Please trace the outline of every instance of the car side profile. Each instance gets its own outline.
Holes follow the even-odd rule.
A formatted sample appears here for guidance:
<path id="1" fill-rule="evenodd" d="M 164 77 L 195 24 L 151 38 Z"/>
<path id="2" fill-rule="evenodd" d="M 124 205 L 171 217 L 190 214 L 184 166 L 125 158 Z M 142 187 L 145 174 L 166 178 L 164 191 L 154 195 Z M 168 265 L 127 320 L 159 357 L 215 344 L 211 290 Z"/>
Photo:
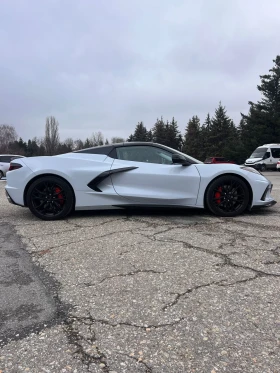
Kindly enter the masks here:
<path id="1" fill-rule="evenodd" d="M 14 159 L 18 158 L 22 158 L 24 156 L 18 155 L 4 154 L 0 154 L 0 179 L 1 179 L 6 176 L 7 171 L 8 171 L 10 166 L 10 162 Z"/>
<path id="2" fill-rule="evenodd" d="M 238 215 L 254 207 L 271 206 L 277 202 L 271 197 L 272 183 L 255 169 L 231 164 L 223 164 L 207 165 L 189 156 L 171 148 L 156 143 L 134 142 L 128 142 L 90 148 L 60 155 L 17 159 L 11 162 L 10 170 L 7 174 L 6 194 L 9 201 L 14 204 L 28 207 L 35 216 L 44 220 L 54 220 L 64 218 L 74 210 L 85 210 L 118 209 L 133 206 L 144 206 L 182 208 L 206 208 L 216 215 L 229 217 Z"/>

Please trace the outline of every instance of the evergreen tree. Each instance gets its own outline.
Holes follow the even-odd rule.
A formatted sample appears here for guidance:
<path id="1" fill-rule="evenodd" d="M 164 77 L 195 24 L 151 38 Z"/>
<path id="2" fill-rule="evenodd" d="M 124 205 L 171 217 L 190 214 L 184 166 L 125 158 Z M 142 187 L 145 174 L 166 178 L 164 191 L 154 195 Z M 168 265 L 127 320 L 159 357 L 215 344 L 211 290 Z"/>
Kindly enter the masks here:
<path id="1" fill-rule="evenodd" d="M 182 146 L 182 137 L 178 127 L 177 120 L 176 122 L 173 116 L 171 123 L 170 124 L 167 120 L 166 127 L 166 141 L 165 145 L 166 145 L 175 149 L 180 150 Z"/>
<path id="2" fill-rule="evenodd" d="M 135 134 L 130 135 L 130 136 L 128 139 L 128 141 L 144 141 L 142 142 L 148 141 L 148 132 L 142 121 L 137 123 L 134 133 Z"/>
<path id="3" fill-rule="evenodd" d="M 84 143 L 83 148 L 87 149 L 88 148 L 93 147 L 93 145 L 92 141 L 88 138 L 87 137 Z"/>
<path id="4" fill-rule="evenodd" d="M 183 148 L 183 152 L 195 158 L 199 159 L 200 157 L 200 146 L 201 148 L 200 141 L 200 120 L 197 116 L 193 116 L 189 121 L 187 125 L 185 135 Z"/>
<path id="5" fill-rule="evenodd" d="M 153 135 L 152 130 L 149 130 L 147 133 L 147 140 L 148 142 L 152 142 L 153 140 Z"/>
<path id="6" fill-rule="evenodd" d="M 38 156 L 39 154 L 39 147 L 36 140 L 38 140 L 35 138 L 31 140 L 29 138 L 27 145 L 26 153 L 25 155 L 29 157 L 32 156 Z"/>
<path id="7" fill-rule="evenodd" d="M 215 115 L 212 119 L 210 128 L 209 141 L 208 152 L 209 152 L 208 156 L 223 156 L 228 147 L 229 138 L 232 138 L 234 129 L 235 128 L 231 119 L 227 116 L 225 107 L 222 106 L 220 101 L 219 106 L 215 111 Z"/>
<path id="8" fill-rule="evenodd" d="M 162 116 L 160 120 L 158 118 L 152 130 L 153 141 L 156 143 L 162 144 L 163 145 L 167 145 L 168 142 L 167 137 L 166 125 L 164 122 Z"/>
<path id="9" fill-rule="evenodd" d="M 248 115 L 241 114 L 244 122 L 240 130 L 243 138 L 244 138 L 244 145 L 247 150 L 248 155 L 257 147 L 266 143 L 280 143 L 280 56 L 278 55 L 274 61 L 273 59 L 274 64 L 273 68 L 269 70 L 270 74 L 260 76 L 261 80 L 261 84 L 256 87 L 261 93 L 262 97 L 261 100 L 256 103 L 249 101 L 250 108 Z"/>
<path id="10" fill-rule="evenodd" d="M 200 152 L 200 158 L 203 162 L 210 154 L 209 153 L 209 140 L 211 125 L 211 121 L 210 114 L 208 113 L 204 123 L 203 124 L 201 128 L 200 135 L 200 147 L 201 145 Z"/>

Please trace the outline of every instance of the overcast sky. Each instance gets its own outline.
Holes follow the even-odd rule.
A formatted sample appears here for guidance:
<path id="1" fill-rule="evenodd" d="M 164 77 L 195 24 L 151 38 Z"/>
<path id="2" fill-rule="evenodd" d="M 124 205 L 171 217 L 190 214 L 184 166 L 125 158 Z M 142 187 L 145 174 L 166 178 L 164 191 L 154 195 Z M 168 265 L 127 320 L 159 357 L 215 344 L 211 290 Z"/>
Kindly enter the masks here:
<path id="1" fill-rule="evenodd" d="M 133 132 L 137 122 L 142 120 L 149 130 L 162 114 L 165 120 L 174 116 L 183 132 L 190 117 L 197 114 L 203 122 L 208 112 L 212 115 L 220 100 L 236 123 L 240 121 L 240 112 L 248 113 L 248 100 L 256 101 L 260 98 L 256 87 L 259 82 L 259 75 L 266 74 L 273 65 L 272 61 L 280 51 L 280 0 L 142 0 L 0 0 L 0 124 L 14 124 L 18 134 L 26 140 L 35 136 L 44 136 L 45 116 L 54 115 L 59 122 L 61 139 L 68 137 L 83 139 L 100 130 L 109 140 L 113 136 L 127 137 Z"/>

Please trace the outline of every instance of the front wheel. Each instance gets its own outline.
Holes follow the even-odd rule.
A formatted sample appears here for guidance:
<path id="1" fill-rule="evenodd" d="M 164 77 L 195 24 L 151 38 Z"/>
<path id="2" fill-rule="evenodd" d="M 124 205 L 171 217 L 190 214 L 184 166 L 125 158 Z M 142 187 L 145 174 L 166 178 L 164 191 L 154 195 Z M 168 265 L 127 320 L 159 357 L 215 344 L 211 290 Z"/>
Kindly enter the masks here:
<path id="1" fill-rule="evenodd" d="M 44 176 L 34 181 L 30 186 L 27 192 L 26 200 L 29 208 L 32 213 L 37 217 L 43 220 L 56 220 L 64 218 L 69 215 L 73 208 L 74 204 L 74 197 L 73 192 L 71 188 L 67 182 L 60 178 L 55 176 Z"/>
<path id="2" fill-rule="evenodd" d="M 266 171 L 266 165 L 265 164 L 261 164 L 260 167 L 260 171 L 262 172 Z"/>
<path id="3" fill-rule="evenodd" d="M 226 217 L 231 217 L 236 216 L 243 213 L 247 207 L 249 203 L 250 196 L 248 187 L 244 181 L 238 177 L 231 175 L 226 176 L 222 176 L 213 181 L 208 188 L 206 192 L 205 199 L 206 204 L 210 211 L 216 215 Z"/>
<path id="4" fill-rule="evenodd" d="M 2 171 L 0 171 L 0 181 L 2 179 L 4 175 Z"/>

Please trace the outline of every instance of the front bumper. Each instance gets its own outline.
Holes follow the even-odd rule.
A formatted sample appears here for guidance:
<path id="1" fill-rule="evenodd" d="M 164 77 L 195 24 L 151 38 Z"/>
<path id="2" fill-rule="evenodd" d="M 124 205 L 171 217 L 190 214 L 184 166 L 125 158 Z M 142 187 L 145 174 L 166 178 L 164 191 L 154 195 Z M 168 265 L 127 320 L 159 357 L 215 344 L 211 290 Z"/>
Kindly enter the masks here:
<path id="1" fill-rule="evenodd" d="M 272 187 L 273 189 L 273 184 L 269 183 L 265 189 L 260 199 L 261 200 L 254 201 L 252 207 L 251 205 L 251 209 L 255 209 L 263 207 L 270 207 L 276 204 L 278 202 L 271 197 Z"/>

